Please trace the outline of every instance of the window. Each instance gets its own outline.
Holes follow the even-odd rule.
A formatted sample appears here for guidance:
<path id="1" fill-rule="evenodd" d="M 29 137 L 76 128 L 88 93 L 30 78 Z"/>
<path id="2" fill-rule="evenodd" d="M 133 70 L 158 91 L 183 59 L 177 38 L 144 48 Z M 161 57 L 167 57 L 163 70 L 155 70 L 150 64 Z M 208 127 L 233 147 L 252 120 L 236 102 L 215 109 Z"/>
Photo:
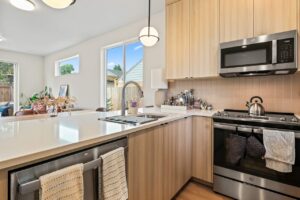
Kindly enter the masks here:
<path id="1" fill-rule="evenodd" d="M 137 41 L 133 41 L 135 42 L 124 43 L 111 47 L 105 49 L 105 53 L 106 57 L 105 61 L 106 75 L 106 102 L 108 110 L 117 110 L 121 109 L 121 98 L 122 88 L 125 82 L 134 81 L 138 83 L 143 87 L 143 73 L 144 69 L 143 62 L 143 45 Z M 126 99 L 128 100 L 137 99 L 139 95 L 137 90 L 135 87 L 129 86 L 126 92 Z"/>
<path id="2" fill-rule="evenodd" d="M 79 55 L 76 55 L 74 56 L 57 61 L 56 60 L 55 67 L 55 76 L 61 76 L 71 74 L 78 74 L 79 72 L 79 68 L 80 62 Z"/>
<path id="3" fill-rule="evenodd" d="M 2 108 L 0 112 L 3 111 L 4 108 L 6 108 L 4 113 L 0 113 L 0 117 L 3 116 L 11 115 L 13 113 L 9 113 L 9 109 L 10 107 L 11 109 L 10 110 L 13 111 L 14 104 L 15 98 L 14 100 L 15 90 L 14 86 L 15 80 L 15 64 L 6 62 L 1 62 L 0 60 L 0 107 Z"/>

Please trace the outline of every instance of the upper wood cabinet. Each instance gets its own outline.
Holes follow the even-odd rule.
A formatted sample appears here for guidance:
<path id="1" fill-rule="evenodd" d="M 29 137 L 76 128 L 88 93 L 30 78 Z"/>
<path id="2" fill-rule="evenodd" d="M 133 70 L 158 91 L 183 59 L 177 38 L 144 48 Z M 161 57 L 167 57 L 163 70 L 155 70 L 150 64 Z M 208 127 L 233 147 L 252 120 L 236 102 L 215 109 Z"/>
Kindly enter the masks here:
<path id="1" fill-rule="evenodd" d="M 180 0 L 167 0 L 165 1 L 166 5 L 174 3 Z"/>
<path id="2" fill-rule="evenodd" d="M 286 31 L 290 30 L 297 29 L 297 0 L 254 0 L 254 36 Z"/>
<path id="3" fill-rule="evenodd" d="M 218 76 L 218 64 L 219 34 L 219 0 L 190 0 L 190 64 L 190 77 L 198 78 L 205 77 Z"/>
<path id="4" fill-rule="evenodd" d="M 253 37 L 261 35 L 297 29 L 300 23 L 297 17 L 300 13 L 299 0 L 166 0 L 166 71 L 166 79 L 172 79 L 195 78 L 204 78 L 218 76 L 219 54 L 219 43 Z"/>
<path id="5" fill-rule="evenodd" d="M 189 53 L 190 55 L 189 46 L 189 0 L 181 0 L 167 6 L 166 9 L 166 67 L 167 65 L 166 72 L 166 79 L 181 79 L 189 77 Z"/>
<path id="6" fill-rule="evenodd" d="M 253 30 L 254 26 L 253 21 L 253 0 L 220 0 L 220 42 L 224 42 L 237 40 L 247 38 L 253 37 Z"/>
<path id="7" fill-rule="evenodd" d="M 203 117 L 194 117 L 193 120 L 192 147 L 193 147 L 192 154 L 192 176 L 201 180 L 211 183 L 213 182 L 213 162 L 212 157 L 213 159 L 212 138 L 213 138 L 212 134 L 212 120 L 211 118 Z"/>

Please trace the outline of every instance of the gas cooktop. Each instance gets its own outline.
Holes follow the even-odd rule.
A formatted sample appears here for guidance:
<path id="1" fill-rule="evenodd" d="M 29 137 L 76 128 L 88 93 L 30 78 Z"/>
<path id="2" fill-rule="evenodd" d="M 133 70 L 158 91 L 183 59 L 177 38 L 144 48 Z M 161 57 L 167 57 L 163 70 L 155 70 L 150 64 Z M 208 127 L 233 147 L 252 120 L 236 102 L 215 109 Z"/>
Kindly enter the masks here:
<path id="1" fill-rule="evenodd" d="M 213 116 L 214 119 L 225 119 L 232 120 L 245 121 L 249 121 L 267 123 L 274 123 L 279 124 L 277 123 L 283 124 L 300 125 L 300 120 L 292 113 L 284 113 L 272 112 L 268 112 L 263 116 L 250 116 L 247 111 L 243 110 L 235 110 L 225 109 L 224 111 L 215 113 Z"/>

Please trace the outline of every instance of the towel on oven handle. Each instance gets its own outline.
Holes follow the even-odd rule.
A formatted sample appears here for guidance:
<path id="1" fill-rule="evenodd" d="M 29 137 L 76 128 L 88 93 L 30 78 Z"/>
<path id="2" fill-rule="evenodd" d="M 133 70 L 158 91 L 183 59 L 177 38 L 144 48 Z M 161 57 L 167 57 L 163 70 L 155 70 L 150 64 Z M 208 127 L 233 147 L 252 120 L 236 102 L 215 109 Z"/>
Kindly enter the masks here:
<path id="1" fill-rule="evenodd" d="M 266 149 L 265 160 L 266 158 L 266 167 L 277 171 L 285 173 L 289 173 L 292 172 L 292 167 L 295 163 L 295 133 L 290 131 L 286 131 L 270 130 L 265 129 L 264 131 L 263 129 L 263 135 L 264 145 Z"/>
<path id="2" fill-rule="evenodd" d="M 266 151 L 264 145 L 253 135 L 251 135 L 251 136 L 247 138 L 246 153 L 249 156 L 255 158 L 263 158 L 263 155 L 264 157 Z"/>
<path id="3" fill-rule="evenodd" d="M 226 153 L 225 158 L 227 163 L 230 164 L 234 165 L 238 164 L 240 160 L 244 157 L 246 148 L 246 138 L 235 134 L 230 134 L 225 140 L 225 145 Z"/>

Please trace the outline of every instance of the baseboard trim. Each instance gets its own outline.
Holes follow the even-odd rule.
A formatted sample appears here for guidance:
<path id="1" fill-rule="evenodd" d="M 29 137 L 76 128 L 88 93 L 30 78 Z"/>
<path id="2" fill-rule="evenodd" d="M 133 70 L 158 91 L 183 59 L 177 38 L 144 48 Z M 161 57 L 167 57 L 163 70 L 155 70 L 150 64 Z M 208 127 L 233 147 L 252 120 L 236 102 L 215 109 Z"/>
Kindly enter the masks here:
<path id="1" fill-rule="evenodd" d="M 213 187 L 213 183 L 208 182 L 197 178 L 195 177 L 193 177 L 189 180 L 194 182 L 197 183 L 211 187 Z"/>

